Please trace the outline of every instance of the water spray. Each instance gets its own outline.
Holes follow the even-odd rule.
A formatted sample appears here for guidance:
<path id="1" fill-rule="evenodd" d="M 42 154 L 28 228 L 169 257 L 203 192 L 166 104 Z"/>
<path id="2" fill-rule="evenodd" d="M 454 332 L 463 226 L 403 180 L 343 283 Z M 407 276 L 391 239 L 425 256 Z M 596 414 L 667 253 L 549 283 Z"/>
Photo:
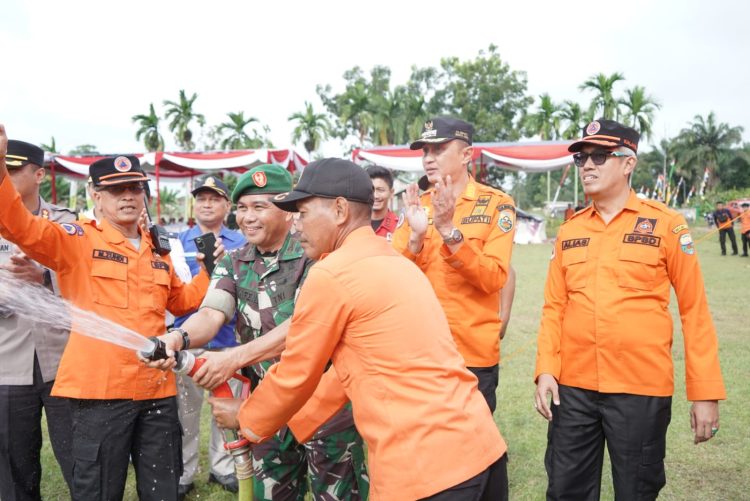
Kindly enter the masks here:
<path id="1" fill-rule="evenodd" d="M 224 440 L 224 447 L 231 455 L 234 461 L 239 487 L 239 501 L 249 501 L 253 499 L 253 486 L 252 481 L 253 473 L 252 464 L 251 443 L 234 429 L 221 429 Z M 245 399 L 250 395 L 251 383 L 249 379 L 239 374 L 234 374 L 229 380 L 222 383 L 211 391 L 212 396 L 219 398 L 236 398 Z M 192 378 L 197 371 L 205 362 L 205 358 L 196 358 L 191 352 L 183 350 L 174 353 L 176 364 L 173 370 L 176 374 L 185 374 Z M 149 349 L 140 351 L 139 354 L 142 358 L 154 361 L 168 358 L 165 343 L 156 337 L 150 337 L 151 346 Z M 233 379 L 240 383 L 236 394 L 230 383 Z"/>

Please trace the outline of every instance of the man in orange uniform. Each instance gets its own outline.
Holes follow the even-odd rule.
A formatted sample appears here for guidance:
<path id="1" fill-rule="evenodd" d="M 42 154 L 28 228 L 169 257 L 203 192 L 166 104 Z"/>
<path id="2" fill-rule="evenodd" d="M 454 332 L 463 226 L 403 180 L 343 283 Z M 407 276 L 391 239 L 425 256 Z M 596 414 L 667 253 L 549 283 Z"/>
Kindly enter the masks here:
<path id="1" fill-rule="evenodd" d="M 416 263 L 428 278 L 446 314 L 452 334 L 469 370 L 477 376 L 480 389 L 493 413 L 495 409 L 498 379 L 500 319 L 498 315 L 499 293 L 508 278 L 515 225 L 515 207 L 512 198 L 499 190 L 478 183 L 469 176 L 467 168 L 473 157 L 472 139 L 473 126 L 463 121 L 446 117 L 437 117 L 425 123 L 421 138 L 410 145 L 411 149 L 422 149 L 427 182 L 432 186 L 420 198 L 416 184 L 410 185 L 404 194 L 405 216 L 395 234 L 393 241 L 394 248 Z"/>
<path id="2" fill-rule="evenodd" d="M 284 210 L 299 211 L 300 242 L 309 258 L 320 260 L 312 266 L 297 301 L 280 362 L 271 368 L 256 391 L 243 403 L 238 418 L 243 432 L 252 442 L 271 436 L 287 421 L 299 441 L 304 441 L 350 399 L 353 407 L 355 424 L 367 444 L 371 481 L 370 495 L 372 500 L 450 500 L 507 499 L 506 446 L 477 387 L 476 378 L 468 371 L 451 337 L 449 327 L 440 305 L 424 275 L 369 227 L 373 191 L 369 176 L 355 164 L 341 159 L 324 159 L 308 164 L 294 192 L 275 196 L 274 203 Z M 213 400 L 217 422 L 236 426 L 236 409 Z M 330 360 L 333 367 L 322 376 Z"/>
<path id="3" fill-rule="evenodd" d="M 636 155 L 639 133 L 612 120 L 598 119 L 584 128 L 583 138 L 570 146 L 585 192 L 594 204 L 579 212 L 561 226 L 552 254 L 545 291 L 545 302 L 538 339 L 535 408 L 550 421 L 545 462 L 549 480 L 547 499 L 599 500 L 604 443 L 610 454 L 616 499 L 655 499 L 666 481 L 664 466 L 666 434 L 671 416 L 671 397 L 673 393 L 672 320 L 669 310 L 670 285 L 674 288 L 681 314 L 685 347 L 687 398 L 693 402 L 690 413 L 695 443 L 709 440 L 719 429 L 718 401 L 726 396 L 719 365 L 717 338 L 708 308 L 701 272 L 689 230 L 683 216 L 659 202 L 639 199 L 629 187 L 629 179 L 637 163 Z M 546 399 L 551 392 L 554 404 L 551 411 Z"/>
<path id="4" fill-rule="evenodd" d="M 95 189 L 94 196 L 102 217 L 101 223 L 91 221 L 57 224 L 31 214 L 25 207 L 10 181 L 5 163 L 7 143 L 4 127 L 0 124 L 0 233 L 15 242 L 31 258 L 57 272 L 61 295 L 80 308 L 97 314 L 146 336 L 163 333 L 165 307 L 178 314 L 197 309 L 210 280 L 204 270 L 187 286 L 174 273 L 169 257 L 157 255 L 148 234 L 139 232 L 138 218 L 144 207 L 144 183 L 148 180 L 135 157 L 106 158 L 91 164 L 90 173 Z M 72 447 L 74 461 L 72 487 L 73 500 L 122 499 L 130 456 L 135 467 L 139 498 L 176 500 L 181 468 L 181 430 L 177 415 L 174 375 L 141 365 L 134 350 L 82 335 L 77 330 L 74 319 L 72 331 L 61 360 L 52 394 L 72 399 L 73 432 Z"/>
<path id="5" fill-rule="evenodd" d="M 748 257 L 748 247 L 750 247 L 750 204 L 746 203 L 741 204 L 742 212 L 740 216 L 741 230 L 741 235 L 743 251 L 742 257 Z"/>

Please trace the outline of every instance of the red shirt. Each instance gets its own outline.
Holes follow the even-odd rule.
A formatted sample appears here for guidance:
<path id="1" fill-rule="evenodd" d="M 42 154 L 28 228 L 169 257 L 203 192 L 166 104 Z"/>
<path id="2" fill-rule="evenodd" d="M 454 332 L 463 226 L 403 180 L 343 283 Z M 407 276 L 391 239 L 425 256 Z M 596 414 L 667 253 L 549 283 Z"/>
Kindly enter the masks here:
<path id="1" fill-rule="evenodd" d="M 399 218 L 394 212 L 389 210 L 379 226 L 375 231 L 376 235 L 384 237 L 390 242 L 393 234 L 396 230 Z"/>

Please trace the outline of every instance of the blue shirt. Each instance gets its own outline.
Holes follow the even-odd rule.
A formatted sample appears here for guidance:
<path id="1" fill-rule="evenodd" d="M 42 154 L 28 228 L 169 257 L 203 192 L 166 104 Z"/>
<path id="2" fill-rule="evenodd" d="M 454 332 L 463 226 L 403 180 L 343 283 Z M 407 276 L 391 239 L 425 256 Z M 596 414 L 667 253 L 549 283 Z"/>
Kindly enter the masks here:
<path id="1" fill-rule="evenodd" d="M 203 234 L 198 224 L 193 227 L 178 234 L 178 237 L 183 245 L 187 264 L 189 265 L 192 276 L 197 275 L 200 269 L 200 265 L 197 261 L 196 257 L 197 249 L 193 239 Z M 237 344 L 234 332 L 236 320 L 236 315 L 233 319 L 222 327 L 217 334 L 205 347 L 209 349 L 216 349 L 236 346 Z M 219 235 L 226 250 L 228 251 L 242 247 L 246 244 L 245 238 L 240 232 L 231 230 L 222 225 Z M 194 312 L 176 318 L 174 325 L 179 328 Z"/>

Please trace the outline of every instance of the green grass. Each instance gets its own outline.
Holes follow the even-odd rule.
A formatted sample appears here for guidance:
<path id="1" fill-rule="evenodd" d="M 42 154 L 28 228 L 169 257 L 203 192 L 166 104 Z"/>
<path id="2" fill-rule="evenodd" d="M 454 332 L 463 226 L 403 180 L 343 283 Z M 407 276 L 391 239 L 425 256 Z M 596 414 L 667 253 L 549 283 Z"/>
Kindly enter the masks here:
<path id="1" fill-rule="evenodd" d="M 697 244 L 705 279 L 709 302 L 720 341 L 720 356 L 728 397 L 721 405 L 721 430 L 715 439 L 697 446 L 693 445 L 688 416 L 689 403 L 685 400 L 683 343 L 674 299 L 672 309 L 675 320 L 675 338 L 673 350 L 675 362 L 675 392 L 666 461 L 667 483 L 659 499 L 676 500 L 731 500 L 748 499 L 747 476 L 750 466 L 750 408 L 746 405 L 750 400 L 750 346 L 748 342 L 748 280 L 750 276 L 750 258 L 720 257 L 716 234 Z M 544 282 L 551 245 L 516 246 L 513 262 L 518 274 L 516 297 L 507 335 L 502 345 L 503 363 L 501 368 L 496 419 L 509 446 L 510 495 L 513 500 L 544 500 L 546 481 L 543 459 L 546 442 L 546 423 L 533 409 L 535 343 L 542 303 Z M 195 489 L 189 498 L 195 500 L 234 500 L 232 495 L 206 483 L 208 473 L 205 446 L 208 437 L 207 414 L 204 408 L 201 467 Z M 44 450 L 43 498 L 51 500 L 66 499 L 64 483 L 47 441 Z M 603 480 L 602 499 L 613 499 L 608 462 Z M 125 499 L 136 500 L 133 478 L 131 473 Z M 706 231 L 696 230 L 693 238 L 699 239 Z"/>

